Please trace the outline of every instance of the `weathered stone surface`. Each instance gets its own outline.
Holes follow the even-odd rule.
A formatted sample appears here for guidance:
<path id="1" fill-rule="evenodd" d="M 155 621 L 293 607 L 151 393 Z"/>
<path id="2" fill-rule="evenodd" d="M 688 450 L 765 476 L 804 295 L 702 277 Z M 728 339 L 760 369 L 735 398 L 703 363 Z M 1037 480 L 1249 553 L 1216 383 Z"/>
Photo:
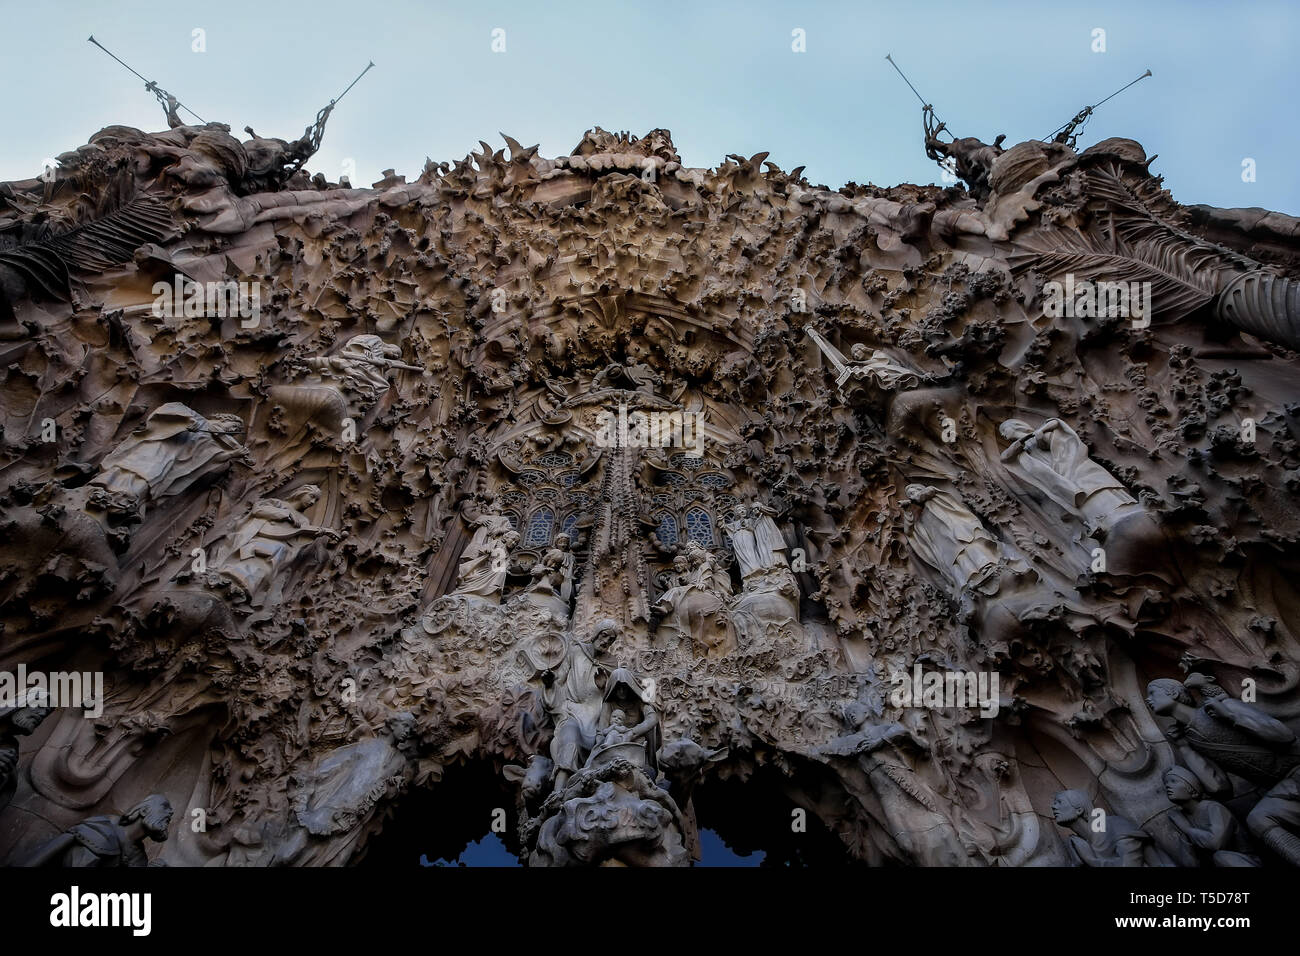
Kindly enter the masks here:
<path id="1" fill-rule="evenodd" d="M 103 672 L 103 714 L 25 701 L 0 708 L 0 861 L 336 866 L 361 861 L 405 803 L 470 765 L 489 766 L 517 804 L 480 810 L 528 865 L 687 865 L 699 849 L 697 797 L 725 780 L 763 780 L 865 862 L 985 866 L 1300 864 L 1300 691 L 1300 359 L 1296 222 L 1274 213 L 1178 205 L 1136 142 L 926 145 L 953 158 L 971 188 L 815 186 L 756 157 L 685 169 L 664 129 L 640 138 L 591 129 L 569 156 L 547 159 L 513 141 L 362 190 L 311 179 L 293 165 L 310 143 L 236 138 L 216 124 L 155 133 L 110 126 L 68 155 L 53 179 L 0 185 L 0 625 L 0 670 Z"/>

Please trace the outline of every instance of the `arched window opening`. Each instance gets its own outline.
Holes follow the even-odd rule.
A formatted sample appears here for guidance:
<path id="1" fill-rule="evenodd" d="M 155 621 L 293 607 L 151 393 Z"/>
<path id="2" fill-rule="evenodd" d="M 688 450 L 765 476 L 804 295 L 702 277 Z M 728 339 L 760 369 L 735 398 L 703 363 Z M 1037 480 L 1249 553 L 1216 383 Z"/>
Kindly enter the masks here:
<path id="1" fill-rule="evenodd" d="M 525 548 L 529 547 L 544 546 L 550 544 L 554 521 L 554 512 L 549 508 L 542 508 L 534 512 L 530 520 L 527 532 L 521 546 Z"/>
<path id="2" fill-rule="evenodd" d="M 710 516 L 704 509 L 696 507 L 687 511 L 685 518 L 687 538 L 707 548 L 713 546 L 714 542 L 713 528 Z"/>
<path id="3" fill-rule="evenodd" d="M 666 547 L 675 547 L 678 541 L 678 527 L 676 518 L 668 512 L 661 512 L 657 515 L 658 519 L 657 535 L 661 544 Z"/>

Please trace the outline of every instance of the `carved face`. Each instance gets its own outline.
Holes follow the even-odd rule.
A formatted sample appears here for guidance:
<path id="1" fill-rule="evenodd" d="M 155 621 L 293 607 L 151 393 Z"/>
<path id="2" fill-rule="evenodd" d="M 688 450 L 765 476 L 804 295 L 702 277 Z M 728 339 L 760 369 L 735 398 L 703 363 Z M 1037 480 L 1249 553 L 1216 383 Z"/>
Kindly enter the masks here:
<path id="1" fill-rule="evenodd" d="M 1148 684 L 1146 701 L 1153 714 L 1166 715 L 1172 713 L 1177 703 L 1190 703 L 1184 687 L 1180 682 L 1170 679 L 1157 679 Z"/>
<path id="2" fill-rule="evenodd" d="M 160 794 L 152 794 L 127 813 L 127 817 L 139 820 L 150 838 L 158 842 L 166 841 L 173 816 L 173 809 L 167 798 Z"/>
<path id="3" fill-rule="evenodd" d="M 610 720 L 611 728 L 624 729 L 624 725 L 625 715 L 624 711 L 620 709 L 616 709 L 611 713 Z"/>
<path id="4" fill-rule="evenodd" d="M 737 504 L 733 510 L 734 520 L 742 520 L 748 517 L 749 511 L 748 507 L 743 504 Z"/>
<path id="5" fill-rule="evenodd" d="M 1088 802 L 1085 796 L 1078 791 L 1068 790 L 1057 794 L 1052 805 L 1052 812 L 1054 820 L 1059 824 L 1065 825 L 1072 822 L 1085 814 L 1088 808 Z"/>
<path id="6" fill-rule="evenodd" d="M 1166 794 L 1171 801 L 1176 803 L 1193 799 L 1200 796 L 1200 790 L 1182 773 L 1172 770 L 1164 775 Z"/>
<path id="7" fill-rule="evenodd" d="M 1014 441 L 1028 436 L 1033 433 L 1033 429 L 1026 423 L 1020 420 L 1012 419 L 1003 422 L 999 428 L 999 432 L 1003 438 L 1009 441 Z"/>
<path id="8" fill-rule="evenodd" d="M 321 494 L 319 487 L 312 485 L 307 485 L 295 492 L 290 499 L 300 510 L 304 510 L 313 506 L 319 501 Z"/>
<path id="9" fill-rule="evenodd" d="M 593 644 L 599 649 L 604 650 L 612 645 L 618 634 L 617 624 L 611 620 L 607 619 L 599 624 L 593 635 L 592 640 Z"/>
<path id="10" fill-rule="evenodd" d="M 567 550 L 571 542 L 569 535 L 563 533 L 556 536 L 555 543 L 555 547 L 561 550 Z"/>
<path id="11" fill-rule="evenodd" d="M 208 417 L 209 432 L 219 434 L 240 435 L 244 430 L 243 421 L 237 415 L 226 413 L 220 413 Z"/>

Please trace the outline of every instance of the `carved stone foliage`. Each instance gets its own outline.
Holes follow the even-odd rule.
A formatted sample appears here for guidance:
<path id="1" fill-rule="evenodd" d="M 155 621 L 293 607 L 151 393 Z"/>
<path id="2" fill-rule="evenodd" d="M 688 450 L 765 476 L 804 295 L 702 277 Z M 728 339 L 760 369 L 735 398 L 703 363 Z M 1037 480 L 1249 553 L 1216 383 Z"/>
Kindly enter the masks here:
<path id="1" fill-rule="evenodd" d="M 848 186 L 832 193 L 757 157 L 685 168 L 664 129 L 641 137 L 590 130 L 570 155 L 548 159 L 513 142 L 364 190 L 283 174 L 286 154 L 268 139 L 241 144 L 216 124 L 152 133 L 112 126 L 63 159 L 55 183 L 15 182 L 0 188 L 0 673 L 100 673 L 103 712 L 21 689 L 0 700 L 0 861 L 79 865 L 350 865 L 391 836 L 390 820 L 470 767 L 485 767 L 513 793 L 506 841 L 527 866 L 689 865 L 698 855 L 712 787 L 757 780 L 822 824 L 852 861 L 947 866 L 1300 865 L 1300 592 L 1300 403 L 1295 304 L 1300 248 L 1295 220 L 1177 204 L 1134 141 L 1112 139 L 1079 153 L 1062 144 L 941 143 L 970 188 Z M 221 307 L 154 291 L 231 283 L 247 293 Z"/>

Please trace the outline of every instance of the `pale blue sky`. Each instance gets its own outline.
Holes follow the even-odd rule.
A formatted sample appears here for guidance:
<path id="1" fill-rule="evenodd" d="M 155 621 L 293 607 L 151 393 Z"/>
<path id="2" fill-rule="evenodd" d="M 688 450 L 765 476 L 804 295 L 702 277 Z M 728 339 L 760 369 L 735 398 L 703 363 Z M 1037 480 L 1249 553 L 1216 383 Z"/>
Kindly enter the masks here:
<path id="1" fill-rule="evenodd" d="M 162 113 L 140 82 L 85 40 L 90 34 L 205 117 L 288 139 L 299 136 L 314 114 L 373 58 L 377 65 L 334 112 L 322 150 L 308 166 L 337 180 L 346 159 L 356 163 L 355 184 L 370 184 L 388 166 L 414 179 L 426 158 L 460 159 L 482 139 L 500 149 L 499 129 L 549 156 L 567 154 L 591 125 L 639 133 L 665 126 L 687 165 L 716 166 L 727 154 L 767 152 L 785 170 L 802 164 L 814 184 L 935 182 L 938 171 L 921 150 L 919 103 L 883 58 L 890 52 L 957 135 L 1041 137 L 1149 68 L 1155 74 L 1100 109 L 1080 139 L 1081 147 L 1110 136 L 1131 136 L 1160 157 L 1153 166 L 1180 202 L 1264 207 L 1300 216 L 1293 103 L 1300 86 L 1296 52 L 1300 5 L 1293 2 L 1024 3 L 722 2 L 699 0 L 486 3 L 348 2 L 49 2 L 0 0 L 0 20 L 10 41 L 0 68 L 7 131 L 0 145 L 0 181 L 35 176 L 43 159 L 81 144 L 97 129 L 113 123 L 163 129 Z M 791 30 L 806 30 L 807 53 L 791 52 Z M 1106 53 L 1092 53 L 1092 30 L 1106 29 Z M 505 29 L 506 53 L 492 53 L 492 29 Z M 192 52 L 192 29 L 206 30 L 206 53 Z M 1257 181 L 1242 182 L 1242 160 L 1256 160 Z"/>

